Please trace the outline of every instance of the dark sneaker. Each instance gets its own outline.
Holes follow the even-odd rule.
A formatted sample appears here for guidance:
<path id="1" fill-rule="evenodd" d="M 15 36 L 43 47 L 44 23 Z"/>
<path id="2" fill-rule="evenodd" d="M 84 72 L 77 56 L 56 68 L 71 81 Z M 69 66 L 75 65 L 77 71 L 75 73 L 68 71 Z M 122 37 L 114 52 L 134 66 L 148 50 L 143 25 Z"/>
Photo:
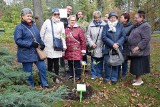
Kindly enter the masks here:
<path id="1" fill-rule="evenodd" d="M 118 82 L 115 81 L 111 81 L 112 85 L 114 85 Z"/>

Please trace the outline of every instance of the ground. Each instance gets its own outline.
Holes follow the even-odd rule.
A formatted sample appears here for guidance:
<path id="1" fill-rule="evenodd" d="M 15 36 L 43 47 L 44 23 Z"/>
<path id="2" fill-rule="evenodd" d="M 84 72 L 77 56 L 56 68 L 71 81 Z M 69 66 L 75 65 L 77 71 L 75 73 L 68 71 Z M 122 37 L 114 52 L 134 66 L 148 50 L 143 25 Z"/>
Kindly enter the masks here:
<path id="1" fill-rule="evenodd" d="M 67 97 L 62 101 L 61 101 L 54 103 L 54 107 L 104 107 L 152 107 L 160 107 L 160 57 L 160 39 L 156 37 L 152 37 L 151 46 L 151 73 L 148 75 L 144 75 L 143 78 L 144 84 L 140 86 L 136 87 L 131 85 L 131 81 L 133 80 L 134 76 L 129 73 L 128 72 L 127 78 L 125 81 L 119 80 L 117 84 L 115 85 L 108 84 L 103 82 L 104 81 L 99 79 L 93 80 L 91 80 L 89 75 L 86 73 L 84 78 L 81 79 L 86 83 L 87 87 L 87 92 L 83 94 L 84 97 L 82 103 L 79 102 L 79 97 L 77 97 L 80 93 L 76 93 L 71 96 L 73 98 Z M 16 47 L 15 43 L 0 43 L 0 47 L 5 47 L 9 49 L 13 54 L 16 54 Z M 61 84 L 67 85 L 69 86 L 72 85 L 73 87 L 73 82 L 69 80 L 69 85 L 65 82 Z M 59 86 L 58 84 L 57 87 Z"/>

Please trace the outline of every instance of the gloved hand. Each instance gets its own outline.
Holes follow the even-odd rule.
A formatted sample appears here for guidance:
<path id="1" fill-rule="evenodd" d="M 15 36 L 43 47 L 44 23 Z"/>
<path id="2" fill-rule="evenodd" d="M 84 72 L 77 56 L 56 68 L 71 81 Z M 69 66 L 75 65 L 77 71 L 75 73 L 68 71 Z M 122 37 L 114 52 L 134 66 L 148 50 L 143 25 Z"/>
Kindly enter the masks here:
<path id="1" fill-rule="evenodd" d="M 40 48 L 42 50 L 44 50 L 45 46 L 46 45 L 41 45 Z"/>
<path id="2" fill-rule="evenodd" d="M 32 45 L 31 46 L 35 48 L 39 48 L 38 47 L 39 44 L 36 42 L 32 42 Z"/>

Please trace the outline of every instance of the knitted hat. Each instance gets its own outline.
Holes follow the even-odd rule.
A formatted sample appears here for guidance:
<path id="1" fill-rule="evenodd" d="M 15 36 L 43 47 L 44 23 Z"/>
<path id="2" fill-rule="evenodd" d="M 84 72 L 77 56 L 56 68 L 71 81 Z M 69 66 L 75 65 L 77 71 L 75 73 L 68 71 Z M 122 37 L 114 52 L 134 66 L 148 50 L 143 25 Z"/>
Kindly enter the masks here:
<path id="1" fill-rule="evenodd" d="M 21 16 L 25 16 L 27 14 L 32 14 L 33 16 L 33 11 L 29 8 L 23 8 L 21 11 Z"/>
<path id="2" fill-rule="evenodd" d="M 56 12 L 59 12 L 59 9 L 57 8 L 53 8 L 51 12 L 52 14 Z"/>
<path id="3" fill-rule="evenodd" d="M 109 15 L 108 19 L 112 16 L 113 16 L 117 17 L 118 20 L 118 17 L 118 16 L 116 12 L 110 12 Z"/>

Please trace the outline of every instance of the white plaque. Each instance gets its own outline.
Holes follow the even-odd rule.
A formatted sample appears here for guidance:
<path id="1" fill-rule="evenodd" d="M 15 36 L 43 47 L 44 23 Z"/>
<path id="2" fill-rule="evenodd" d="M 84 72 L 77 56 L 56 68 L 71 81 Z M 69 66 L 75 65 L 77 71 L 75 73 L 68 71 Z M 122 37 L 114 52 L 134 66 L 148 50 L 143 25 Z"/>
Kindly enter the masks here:
<path id="1" fill-rule="evenodd" d="M 60 14 L 60 18 L 67 18 L 67 9 L 59 9 Z"/>
<path id="2" fill-rule="evenodd" d="M 77 91 L 81 91 L 85 92 L 86 90 L 86 84 L 77 84 Z"/>

